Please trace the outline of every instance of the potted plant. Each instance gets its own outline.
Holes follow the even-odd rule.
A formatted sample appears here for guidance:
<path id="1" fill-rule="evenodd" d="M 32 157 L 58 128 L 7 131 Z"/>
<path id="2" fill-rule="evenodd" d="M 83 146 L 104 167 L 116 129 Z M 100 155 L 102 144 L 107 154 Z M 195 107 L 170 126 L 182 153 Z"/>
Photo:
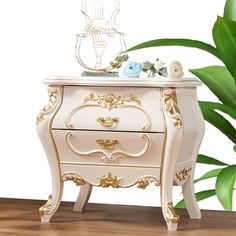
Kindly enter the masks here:
<path id="1" fill-rule="evenodd" d="M 203 50 L 213 55 L 222 61 L 225 66 L 210 66 L 198 69 L 192 69 L 189 71 L 199 78 L 216 96 L 220 102 L 200 101 L 199 102 L 205 120 L 207 121 L 218 129 L 232 141 L 233 150 L 236 152 L 236 130 L 229 120 L 220 114 L 219 111 L 229 115 L 232 119 L 236 120 L 236 0 L 226 0 L 223 17 L 218 16 L 216 21 L 213 27 L 212 34 L 215 44 L 215 46 L 197 40 L 185 39 L 158 39 L 145 42 L 137 45 L 127 50 L 129 52 L 150 47 L 171 46 L 180 46 L 196 48 Z M 231 165 L 212 157 L 207 156 L 199 153 L 197 162 L 203 164 L 214 165 L 219 167 L 207 172 L 198 179 L 195 180 L 195 183 L 207 179 L 216 177 L 215 188 L 204 190 L 195 194 L 198 201 L 208 198 L 212 196 L 216 195 L 225 210 L 232 211 L 232 199 L 236 177 L 236 165 Z M 176 205 L 176 207 L 184 207 L 184 202 L 183 200 Z"/>

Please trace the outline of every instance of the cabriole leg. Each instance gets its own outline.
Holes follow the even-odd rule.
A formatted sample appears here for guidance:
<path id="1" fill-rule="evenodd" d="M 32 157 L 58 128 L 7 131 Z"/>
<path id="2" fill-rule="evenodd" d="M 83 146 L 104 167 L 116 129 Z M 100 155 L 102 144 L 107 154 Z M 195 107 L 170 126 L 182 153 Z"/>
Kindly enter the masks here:
<path id="1" fill-rule="evenodd" d="M 165 145 L 164 156 L 162 157 L 161 176 L 161 203 L 163 215 L 166 221 L 168 228 L 168 230 L 173 231 L 177 230 L 178 225 L 180 218 L 176 213 L 173 205 L 172 198 L 172 190 L 175 172 L 176 164 L 178 158 L 183 136 L 183 119 L 178 106 L 178 102 L 177 98 L 176 89 L 172 88 L 164 88 L 162 91 L 162 103 L 163 113 L 166 125 L 165 140 L 166 138 Z"/>
<path id="2" fill-rule="evenodd" d="M 60 161 L 56 145 L 55 144 L 52 133 L 52 123 L 55 115 L 61 106 L 63 93 L 63 88 L 59 86 L 49 86 L 48 90 L 49 94 L 49 100 L 47 105 L 42 109 L 37 117 L 36 123 L 37 125 L 37 132 L 48 159 L 49 165 L 51 170 L 52 180 L 52 193 L 49 198 L 46 204 L 39 208 L 39 213 L 41 218 L 41 222 L 49 222 L 51 218 L 54 214 L 58 208 L 62 197 L 63 189 L 63 183 L 61 179 Z"/>
<path id="3" fill-rule="evenodd" d="M 41 222 L 44 223 L 49 223 L 53 215 L 54 215 L 58 208 L 60 204 L 63 192 L 63 184 L 65 184 L 61 181 L 56 182 L 58 183 L 53 184 L 53 194 L 49 195 L 49 198 L 46 204 L 39 208 L 39 213 L 41 218 Z"/>
<path id="4" fill-rule="evenodd" d="M 80 191 L 78 197 L 74 206 L 73 210 L 77 212 L 84 212 L 85 210 L 89 199 L 92 191 L 92 185 L 88 184 L 84 184 L 86 185 L 81 185 L 80 187 Z"/>
<path id="5" fill-rule="evenodd" d="M 201 212 L 199 208 L 196 200 L 194 188 L 193 179 L 192 175 L 189 176 L 189 177 L 184 184 L 183 183 L 182 190 L 186 207 L 188 212 L 191 219 L 200 219 L 201 217 Z"/>

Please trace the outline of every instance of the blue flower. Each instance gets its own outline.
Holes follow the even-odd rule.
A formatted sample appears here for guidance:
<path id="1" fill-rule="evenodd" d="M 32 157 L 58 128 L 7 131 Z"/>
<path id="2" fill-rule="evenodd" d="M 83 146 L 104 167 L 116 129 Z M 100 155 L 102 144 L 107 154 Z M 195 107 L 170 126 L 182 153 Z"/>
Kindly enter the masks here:
<path id="1" fill-rule="evenodd" d="M 135 62 L 132 62 L 128 63 L 124 66 L 123 71 L 123 75 L 126 77 L 139 77 L 140 74 L 142 70 L 142 65 L 139 63 Z"/>

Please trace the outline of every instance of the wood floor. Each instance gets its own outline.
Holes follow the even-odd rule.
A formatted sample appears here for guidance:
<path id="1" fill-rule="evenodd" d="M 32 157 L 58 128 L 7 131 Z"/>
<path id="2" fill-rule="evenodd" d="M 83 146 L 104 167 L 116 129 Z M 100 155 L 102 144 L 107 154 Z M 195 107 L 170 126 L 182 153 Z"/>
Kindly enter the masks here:
<path id="1" fill-rule="evenodd" d="M 154 236 L 172 235 L 176 236 L 180 235 L 193 236 L 224 236 L 228 235 L 232 236 L 236 235 L 236 212 L 231 213 L 212 211 L 203 211 L 203 218 L 200 220 L 189 220 L 185 210 L 178 210 L 178 214 L 182 217 L 178 232 L 168 232 L 162 216 L 160 208 L 151 207 L 129 206 L 114 205 L 94 204 L 89 204 L 86 213 L 76 213 L 72 211 L 73 203 L 62 203 L 58 211 L 54 217 L 52 223 L 48 224 L 41 224 L 38 215 L 37 210 L 44 202 L 40 201 L 9 199 L 0 199 L 0 236 L 9 235 L 36 236 L 109 236 L 117 235 Z"/>

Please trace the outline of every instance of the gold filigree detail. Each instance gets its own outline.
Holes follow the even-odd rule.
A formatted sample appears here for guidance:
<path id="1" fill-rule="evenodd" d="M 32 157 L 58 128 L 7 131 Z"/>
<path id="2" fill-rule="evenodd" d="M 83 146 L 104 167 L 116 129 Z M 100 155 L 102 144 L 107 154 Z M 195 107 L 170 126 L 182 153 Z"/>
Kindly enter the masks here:
<path id="1" fill-rule="evenodd" d="M 169 114 L 170 116 L 173 121 L 174 126 L 178 128 L 179 129 L 182 127 L 183 123 L 181 114 L 179 109 L 177 100 L 176 89 L 168 88 L 169 89 L 164 89 L 164 102 L 166 110 Z"/>
<path id="2" fill-rule="evenodd" d="M 137 188 L 143 189 L 147 189 L 145 188 L 151 184 L 149 183 L 155 183 L 156 186 L 159 186 L 160 184 L 159 180 L 156 177 L 152 176 L 144 176 L 140 178 L 134 182 L 128 185 L 121 185 L 122 178 L 121 177 L 113 176 L 114 175 L 110 172 L 109 171 L 106 175 L 102 175 L 104 176 L 98 178 L 98 183 L 90 183 L 83 178 L 83 177 L 76 173 L 66 173 L 62 176 L 62 180 L 65 181 L 71 180 L 72 181 L 78 186 L 87 184 L 92 185 L 98 187 L 102 187 L 106 188 L 112 186 L 110 187 L 117 188 L 128 188 L 137 185 Z"/>
<path id="3" fill-rule="evenodd" d="M 115 96 L 115 95 L 111 93 L 106 95 L 101 96 L 99 95 L 95 95 L 92 93 L 90 93 L 84 100 L 83 104 L 92 103 L 90 102 L 95 103 L 102 106 L 102 107 L 107 108 L 110 110 L 114 108 L 116 108 L 120 105 L 127 103 L 131 103 L 131 104 L 140 106 L 141 104 L 141 102 L 138 97 L 131 95 L 127 96 L 129 97 L 121 96 Z"/>
<path id="4" fill-rule="evenodd" d="M 180 220 L 180 218 L 176 213 L 175 209 L 173 205 L 173 202 L 169 202 L 167 205 L 166 219 L 167 223 L 178 224 Z"/>
<path id="5" fill-rule="evenodd" d="M 37 126 L 38 125 L 42 122 L 43 122 L 45 118 L 45 114 L 46 115 L 53 111 L 53 109 L 54 109 L 57 102 L 58 92 L 57 88 L 49 87 L 48 90 L 49 96 L 49 100 L 47 105 L 42 109 L 37 117 L 36 122 Z"/>
<path id="6" fill-rule="evenodd" d="M 105 127 L 110 127 L 115 126 L 113 125 L 119 122 L 119 118 L 117 117 L 112 117 L 114 118 L 108 117 L 98 117 L 97 120 L 97 122 L 101 123 L 99 124 Z"/>
<path id="7" fill-rule="evenodd" d="M 146 134 L 142 134 L 140 135 L 142 139 L 144 139 L 146 142 L 144 147 L 143 150 L 138 153 L 131 153 L 119 150 L 116 150 L 112 152 L 108 153 L 102 150 L 93 150 L 85 152 L 81 152 L 81 151 L 77 149 L 71 141 L 71 136 L 72 138 L 74 134 L 71 132 L 67 132 L 65 136 L 65 139 L 66 143 L 70 149 L 72 151 L 76 154 L 82 156 L 97 156 L 101 160 L 106 163 L 110 162 L 111 163 L 117 162 L 119 159 L 119 158 L 123 157 L 138 158 L 146 154 L 149 150 L 151 145 L 151 141 L 150 137 Z"/>
<path id="8" fill-rule="evenodd" d="M 148 187 L 150 183 L 154 182 L 156 186 L 159 186 L 160 184 L 158 180 L 154 177 L 152 177 L 148 176 L 148 177 L 141 178 L 141 179 L 137 181 L 137 188 L 144 189 L 146 189 L 147 185 Z"/>
<path id="9" fill-rule="evenodd" d="M 86 183 L 84 179 L 79 175 L 74 173 L 72 174 L 73 173 L 68 173 L 64 175 L 63 174 L 62 180 L 65 181 L 72 181 L 77 185 L 75 186 L 85 185 Z"/>
<path id="10" fill-rule="evenodd" d="M 177 179 L 180 181 L 182 181 L 186 180 L 186 179 L 189 175 L 191 170 L 192 170 L 191 166 L 190 168 L 185 168 L 179 172 L 177 173 L 176 174 Z"/>
<path id="11" fill-rule="evenodd" d="M 116 139 L 111 139 L 105 138 L 107 139 L 98 139 L 96 140 L 97 144 L 99 144 L 101 147 L 109 150 L 114 149 L 115 145 L 119 144 L 119 141 Z"/>
<path id="12" fill-rule="evenodd" d="M 51 205 L 53 197 L 52 195 L 49 195 L 48 201 L 43 206 L 39 208 L 39 214 L 41 217 L 45 215 L 48 215 L 50 212 Z"/>
<path id="13" fill-rule="evenodd" d="M 108 174 L 98 178 L 99 180 L 99 185 L 97 186 L 100 186 L 104 188 L 110 187 L 110 186 L 114 188 L 118 188 L 121 187 L 121 183 L 122 179 L 121 177 L 113 176 L 111 172 L 108 172 Z"/>
<path id="14" fill-rule="evenodd" d="M 85 99 L 84 97 L 83 103 L 70 112 L 66 119 L 65 123 L 66 127 L 70 129 L 74 129 L 74 126 L 71 121 L 72 117 L 79 111 L 87 107 L 95 107 L 99 106 L 103 108 L 107 108 L 109 110 L 116 108 L 132 107 L 141 111 L 145 114 L 146 118 L 146 123 L 140 127 L 142 131 L 148 130 L 151 124 L 151 120 L 150 116 L 141 106 L 141 102 L 138 97 L 132 95 L 126 96 L 116 96 L 111 93 L 106 95 L 101 96 L 99 95 L 95 95 L 91 92 Z M 108 123 L 104 123 L 110 125 L 110 120 Z"/>

